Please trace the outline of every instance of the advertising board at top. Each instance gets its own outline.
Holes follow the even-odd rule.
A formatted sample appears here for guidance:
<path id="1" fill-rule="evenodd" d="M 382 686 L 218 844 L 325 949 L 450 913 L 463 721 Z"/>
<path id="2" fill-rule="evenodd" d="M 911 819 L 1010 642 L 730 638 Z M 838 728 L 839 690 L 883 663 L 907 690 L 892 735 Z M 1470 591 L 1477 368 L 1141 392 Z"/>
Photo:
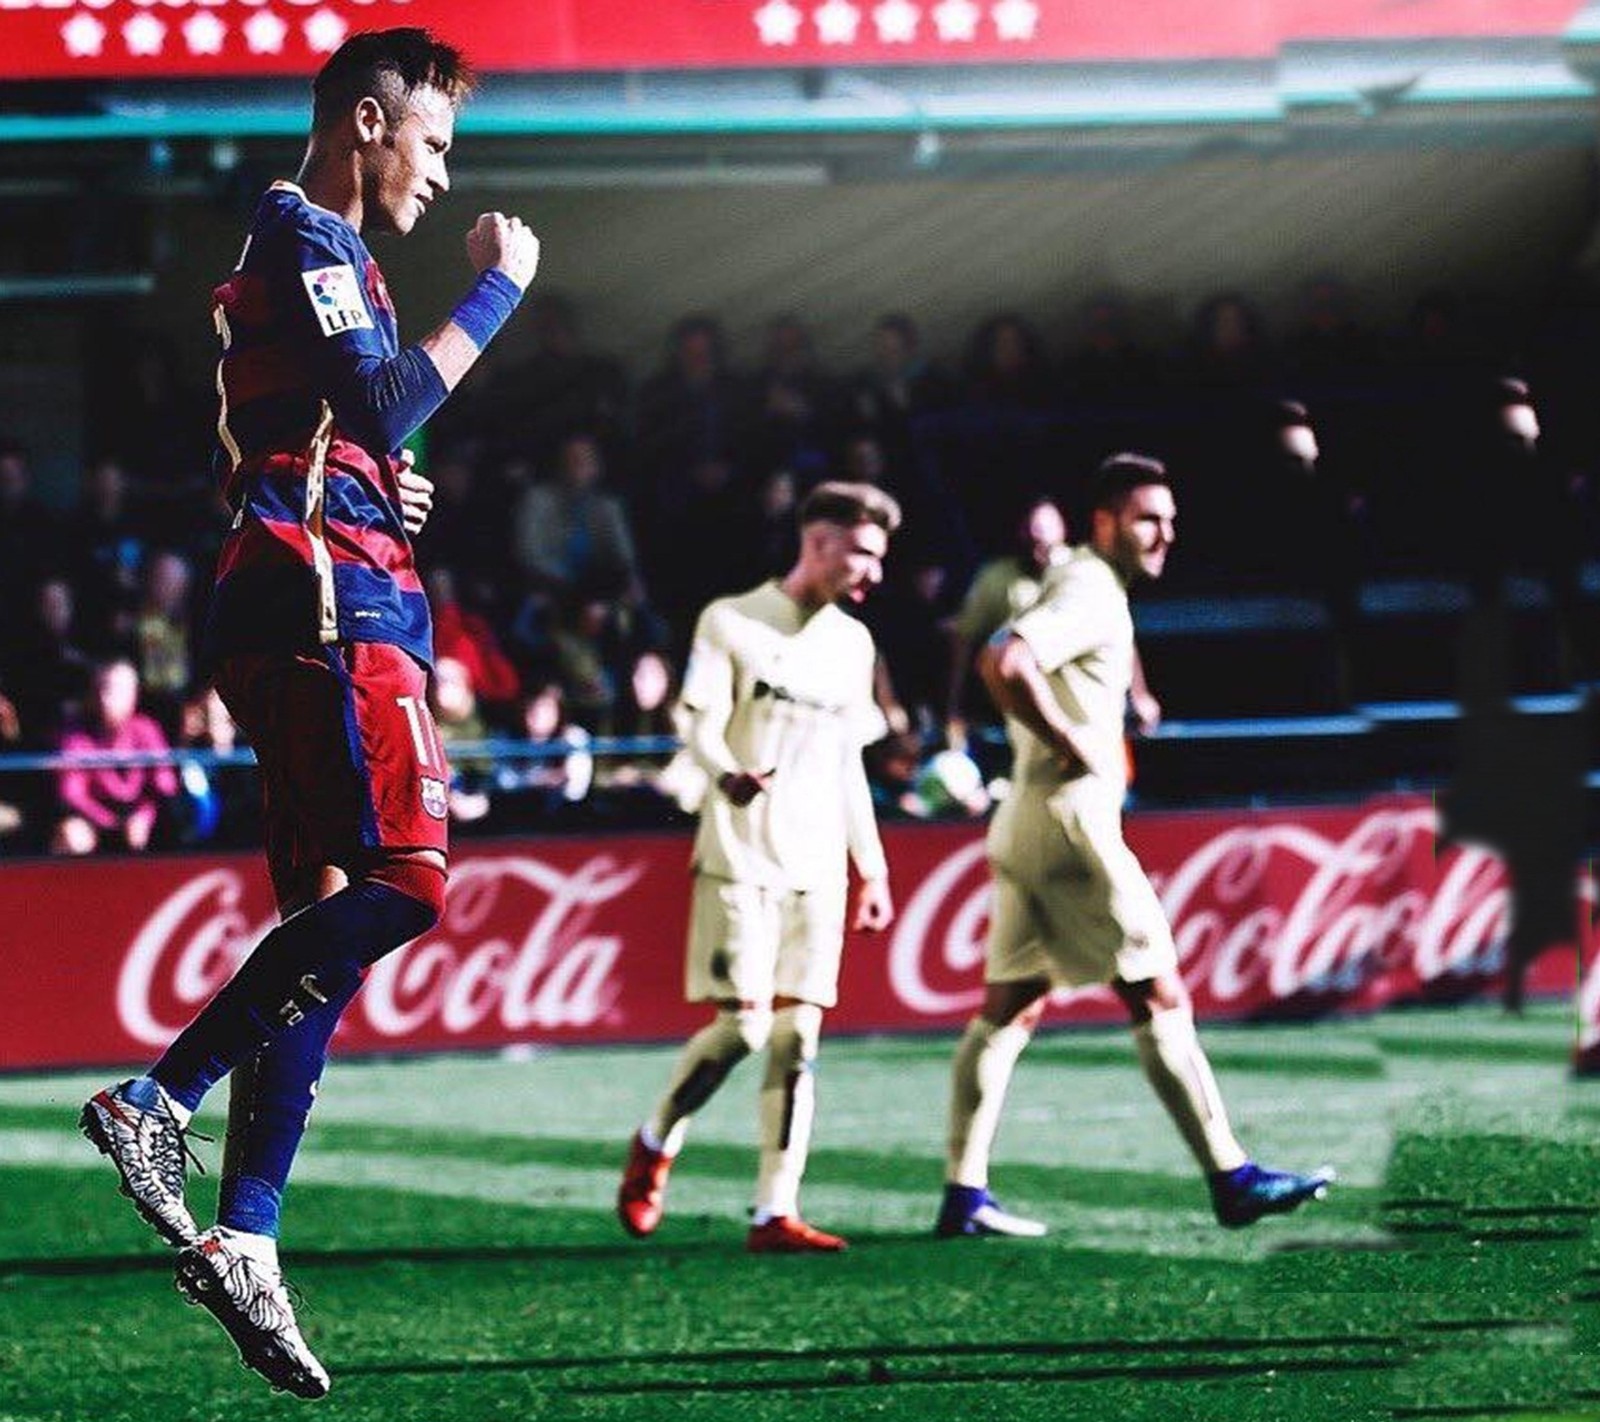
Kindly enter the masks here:
<path id="1" fill-rule="evenodd" d="M 1519 37 L 1562 34 L 1581 9 L 1580 0 L 1280 0 L 1149 0 L 1120 5 L 1094 0 L 656 0 L 648 5 L 632 0 L 394 0 L 0 0 L 0 81 L 35 78 L 241 77 L 310 74 L 352 32 L 401 25 L 422 25 L 463 46 L 481 71 L 509 73 L 634 69 L 693 69 L 882 64 L 989 64 L 1263 57 L 1296 40 Z"/>

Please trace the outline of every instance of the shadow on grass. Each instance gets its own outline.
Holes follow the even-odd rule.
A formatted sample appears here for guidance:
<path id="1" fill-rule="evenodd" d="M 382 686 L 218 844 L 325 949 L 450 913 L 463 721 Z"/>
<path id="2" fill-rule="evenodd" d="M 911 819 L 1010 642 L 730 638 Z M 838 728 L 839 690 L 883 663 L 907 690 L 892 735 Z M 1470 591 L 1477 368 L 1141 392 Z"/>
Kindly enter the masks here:
<path id="1" fill-rule="evenodd" d="M 774 1377 L 661 1377 L 585 1383 L 563 1390 L 584 1395 L 752 1391 L 844 1387 L 889 1383 L 938 1384 L 998 1381 L 1091 1381 L 1111 1378 L 1169 1380 L 1292 1371 L 1371 1370 L 1395 1366 L 1404 1347 L 1401 1338 L 1382 1334 L 1329 1334 L 1297 1338 L 1215 1337 L 1138 1340 L 1121 1339 L 865 1345 L 819 1350 L 743 1348 L 696 1352 L 673 1351 L 524 1358 L 403 1361 L 344 1365 L 341 1375 L 393 1376 L 498 1373 L 581 1372 L 651 1368 L 728 1370 L 775 1365 L 809 1365 L 811 1371 Z M 940 1368 L 941 1363 L 987 1359 L 1011 1364 L 1064 1359 L 1131 1359 L 1133 1363 L 1081 1362 L 1068 1367 Z"/>

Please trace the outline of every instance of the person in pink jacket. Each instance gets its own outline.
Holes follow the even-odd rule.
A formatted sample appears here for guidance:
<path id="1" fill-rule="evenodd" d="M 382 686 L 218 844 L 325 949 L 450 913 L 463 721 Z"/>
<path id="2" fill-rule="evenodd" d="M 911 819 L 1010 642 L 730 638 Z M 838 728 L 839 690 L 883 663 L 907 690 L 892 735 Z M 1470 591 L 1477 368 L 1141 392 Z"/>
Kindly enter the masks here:
<path id="1" fill-rule="evenodd" d="M 85 854 L 93 852 L 104 843 L 139 851 L 148 846 L 162 802 L 178 792 L 177 775 L 170 764 L 120 767 L 98 766 L 64 769 L 58 775 L 58 794 L 63 814 L 54 834 L 52 848 L 59 853 Z M 116 659 L 102 665 L 95 671 L 84 718 L 63 730 L 59 748 L 64 755 L 168 751 L 168 743 L 156 721 L 139 712 L 139 675 L 130 660 Z"/>

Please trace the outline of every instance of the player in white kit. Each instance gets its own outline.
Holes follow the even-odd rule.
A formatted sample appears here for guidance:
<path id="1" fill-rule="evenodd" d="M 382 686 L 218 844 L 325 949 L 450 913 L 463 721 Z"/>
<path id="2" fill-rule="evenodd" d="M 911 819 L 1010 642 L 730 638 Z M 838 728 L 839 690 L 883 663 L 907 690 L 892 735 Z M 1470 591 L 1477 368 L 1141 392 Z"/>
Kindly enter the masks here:
<path id="1" fill-rule="evenodd" d="M 815 1096 L 812 1072 L 825 1010 L 834 1005 L 847 907 L 847 852 L 860 880 L 850 926 L 876 932 L 892 922 L 893 906 L 861 752 L 886 729 L 872 696 L 875 649 L 866 628 L 837 605 L 843 600 L 859 603 L 880 580 L 889 538 L 901 521 L 896 502 L 871 484 L 824 483 L 802 503 L 799 559 L 785 577 L 710 604 L 699 617 L 681 698 L 687 749 L 709 779 L 693 853 L 694 882 L 686 968 L 686 997 L 715 1004 L 715 1016 L 686 1046 L 658 1105 L 634 1138 L 618 1199 L 619 1220 L 636 1237 L 651 1234 L 660 1222 L 668 1173 L 693 1117 L 742 1058 L 765 1047 L 768 1055 L 760 1092 L 760 1162 L 750 1251 L 790 1253 L 841 1250 L 846 1242 L 803 1222 L 797 1197 L 809 1147 Z"/>
<path id="2" fill-rule="evenodd" d="M 1135 580 L 1160 578 L 1175 535 L 1176 502 L 1160 461 L 1123 453 L 1104 461 L 1097 474 L 1089 542 L 1046 573 L 1040 599 L 992 638 L 979 660 L 985 683 L 1006 718 L 1015 756 L 1011 790 L 990 826 L 987 849 L 994 880 L 983 1010 L 969 1023 L 953 1062 L 946 1189 L 935 1229 L 938 1235 L 1042 1235 L 1043 1224 L 1005 1212 L 988 1192 L 989 1157 L 1011 1073 L 1054 988 L 1108 983 L 1126 1006 L 1144 1073 L 1208 1179 L 1215 1215 L 1227 1228 L 1248 1225 L 1266 1214 L 1286 1212 L 1324 1191 L 1333 1173 L 1300 1174 L 1265 1170 L 1251 1161 L 1233 1134 L 1209 1064 L 1196 1035 L 1191 1000 L 1180 976 L 1173 938 L 1159 899 L 1122 836 L 1121 814 L 1127 786 L 1122 721 L 1134 663 L 1134 630 L 1126 591 Z"/>

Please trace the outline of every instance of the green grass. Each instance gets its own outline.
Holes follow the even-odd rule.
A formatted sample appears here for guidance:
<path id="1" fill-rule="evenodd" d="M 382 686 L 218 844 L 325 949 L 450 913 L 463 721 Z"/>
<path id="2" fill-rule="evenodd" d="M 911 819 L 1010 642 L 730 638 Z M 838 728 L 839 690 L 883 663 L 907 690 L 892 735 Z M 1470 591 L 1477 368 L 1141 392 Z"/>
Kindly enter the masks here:
<path id="1" fill-rule="evenodd" d="M 1472 1006 L 1298 1027 L 1212 1029 L 1206 1035 L 1240 1135 L 1269 1163 L 1338 1165 L 1342 1179 L 1325 1203 L 1235 1234 L 1211 1223 L 1202 1187 L 1139 1076 L 1124 1035 L 1102 1032 L 1047 1035 L 1023 1059 L 999 1147 L 996 1186 L 1008 1203 L 1051 1222 L 1046 1240 L 937 1243 L 927 1235 L 939 1182 L 948 1040 L 906 1039 L 828 1042 L 806 1214 L 851 1236 L 852 1251 L 836 1258 L 750 1258 L 741 1249 L 753 1169 L 755 1071 L 747 1065 L 703 1114 L 673 1179 L 668 1222 L 651 1242 L 626 1240 L 609 1208 L 625 1140 L 669 1070 L 670 1049 L 568 1050 L 515 1061 L 478 1057 L 332 1067 L 287 1207 L 287 1270 L 306 1296 L 301 1321 L 336 1379 L 317 1416 L 347 1422 L 459 1419 L 896 1419 L 1169 1418 L 1245 1422 L 1378 1418 L 1600 1419 L 1600 1084 L 1567 1080 L 1568 1010 L 1544 1005 L 1517 1022 Z M 99 1077 L 0 1078 L 0 1422 L 248 1422 L 301 1410 L 238 1368 L 220 1330 L 170 1288 L 170 1260 L 112 1189 L 109 1169 L 72 1131 L 77 1104 Z M 199 1215 L 215 1198 L 209 1177 L 192 1186 Z"/>

